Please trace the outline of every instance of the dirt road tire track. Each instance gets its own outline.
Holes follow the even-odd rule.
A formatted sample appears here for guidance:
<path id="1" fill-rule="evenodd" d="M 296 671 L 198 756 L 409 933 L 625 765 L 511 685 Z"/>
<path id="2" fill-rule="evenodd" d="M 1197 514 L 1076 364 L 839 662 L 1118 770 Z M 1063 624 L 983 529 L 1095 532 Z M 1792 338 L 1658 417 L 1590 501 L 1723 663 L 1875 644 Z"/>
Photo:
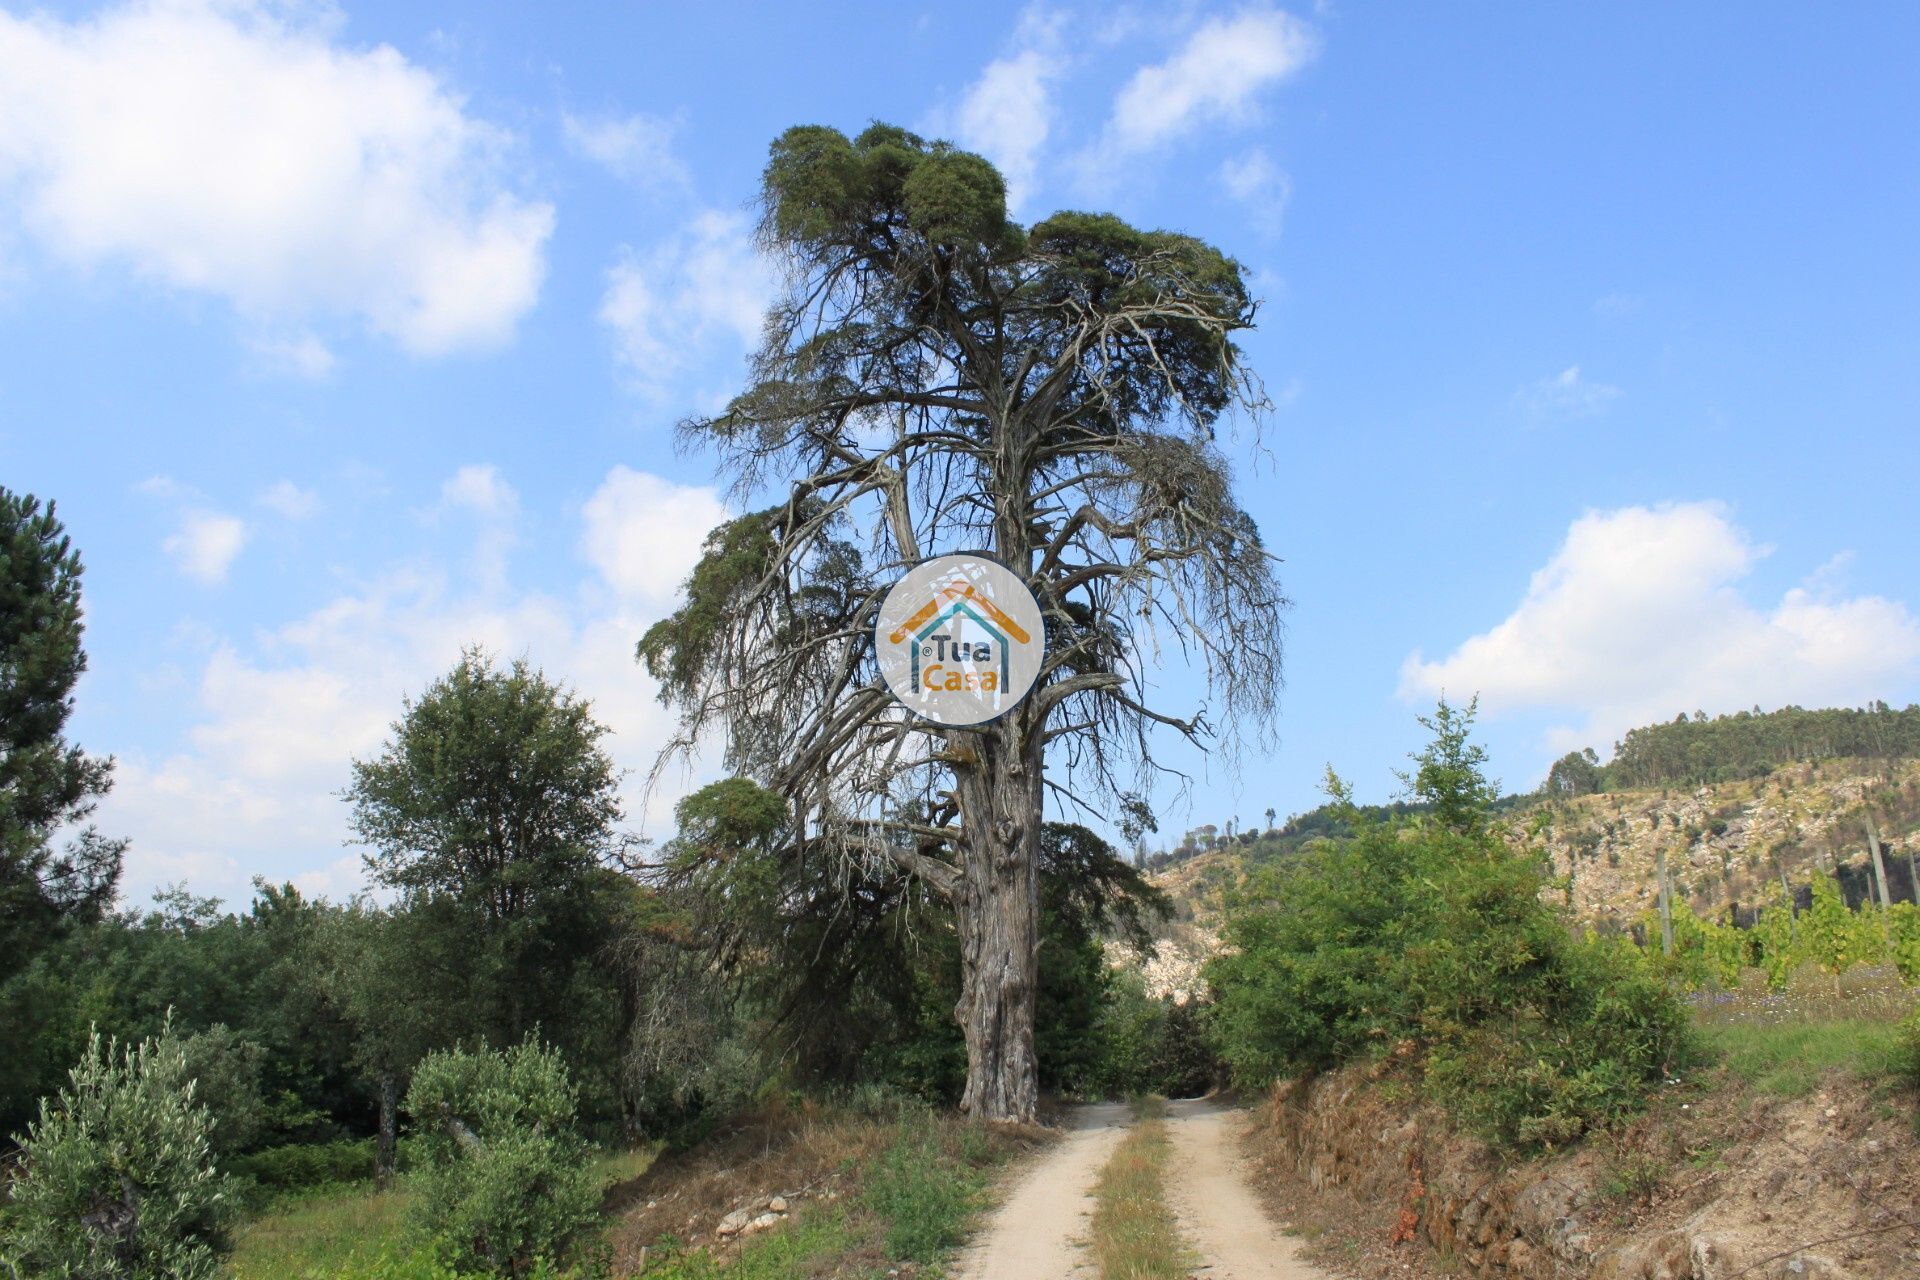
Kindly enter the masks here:
<path id="1" fill-rule="evenodd" d="M 1021 1175 L 985 1225 L 975 1243 L 962 1254 L 955 1272 L 957 1280 L 1093 1280 L 1097 1273 L 1083 1245 L 1093 1204 L 1092 1191 L 1098 1176 L 1131 1121 L 1126 1104 L 1098 1104 L 1074 1109 L 1066 1137 Z"/>
<path id="2" fill-rule="evenodd" d="M 1301 1259 L 1296 1241 L 1284 1235 L 1267 1216 L 1249 1180 L 1251 1172 L 1239 1153 L 1241 1128 L 1246 1122 L 1245 1113 L 1204 1098 L 1168 1103 L 1167 1122 L 1173 1148 L 1166 1170 L 1166 1195 L 1185 1238 L 1206 1268 L 1196 1272 L 1212 1280 L 1332 1280 L 1327 1273 Z"/>
<path id="3" fill-rule="evenodd" d="M 1129 1108 L 1121 1103 L 1078 1107 L 1071 1115 L 1067 1137 L 1022 1173 L 957 1264 L 956 1280 L 1097 1280 L 1097 1270 L 1085 1247 L 1096 1179 L 1130 1124 Z M 1173 1147 L 1166 1170 L 1167 1199 L 1199 1263 L 1194 1273 L 1209 1280 L 1332 1280 L 1324 1272 L 1299 1259 L 1296 1245 L 1269 1220 L 1247 1179 L 1248 1171 L 1238 1153 L 1243 1113 L 1206 1099 L 1170 1102 L 1166 1120 Z"/>

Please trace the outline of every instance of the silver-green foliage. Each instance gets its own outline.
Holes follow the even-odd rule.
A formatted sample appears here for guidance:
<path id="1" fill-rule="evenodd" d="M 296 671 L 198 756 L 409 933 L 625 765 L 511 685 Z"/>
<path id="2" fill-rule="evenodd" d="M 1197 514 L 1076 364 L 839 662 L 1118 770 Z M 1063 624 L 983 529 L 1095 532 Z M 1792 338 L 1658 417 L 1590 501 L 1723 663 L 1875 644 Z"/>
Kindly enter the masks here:
<path id="1" fill-rule="evenodd" d="M 215 1168 L 210 1141 L 214 1118 L 197 1099 L 181 1042 L 167 1027 L 160 1037 L 125 1046 L 92 1033 L 85 1053 L 56 1098 L 41 1100 L 39 1117 L 21 1140 L 22 1170 L 14 1184 L 11 1230 L 0 1250 L 17 1274 L 75 1280 L 195 1280 L 216 1275 L 233 1203 L 228 1182 Z"/>
<path id="2" fill-rule="evenodd" d="M 598 1193 L 588 1162 L 589 1151 L 575 1130 L 577 1096 L 560 1053 L 529 1040 L 505 1052 L 456 1050 L 431 1054 L 416 1068 L 405 1105 L 417 1128 L 423 1159 L 413 1180 L 415 1224 L 440 1241 L 447 1261 L 459 1269 L 483 1269 L 516 1277 L 534 1274 L 544 1262 L 561 1262 L 578 1253 L 595 1224 Z"/>

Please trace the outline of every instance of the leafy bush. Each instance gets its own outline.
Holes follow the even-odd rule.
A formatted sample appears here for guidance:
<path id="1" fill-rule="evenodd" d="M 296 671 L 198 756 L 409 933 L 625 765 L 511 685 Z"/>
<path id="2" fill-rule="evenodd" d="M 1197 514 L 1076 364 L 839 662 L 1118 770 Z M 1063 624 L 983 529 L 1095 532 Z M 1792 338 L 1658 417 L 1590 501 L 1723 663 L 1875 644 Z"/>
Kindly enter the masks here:
<path id="1" fill-rule="evenodd" d="M 296 1144 L 271 1147 L 232 1158 L 224 1166 L 236 1176 L 246 1178 L 268 1191 L 281 1192 L 337 1184 L 370 1181 L 374 1176 L 376 1155 L 374 1138 L 326 1143 Z M 405 1168 L 412 1141 L 402 1142 L 400 1165 Z"/>
<path id="2" fill-rule="evenodd" d="M 1140 974 L 1132 970 L 1109 970 L 1104 976 L 1105 987 L 1089 1040 L 1093 1059 L 1081 1085 L 1085 1094 L 1116 1099 L 1154 1092 L 1169 1097 L 1188 1097 L 1204 1093 L 1214 1082 L 1219 1064 L 1205 1028 L 1206 1006 L 1196 1001 L 1179 1002 L 1150 995 Z"/>
<path id="3" fill-rule="evenodd" d="M 124 1047 L 93 1032 L 83 1057 L 53 1101 L 41 1100 L 39 1117 L 21 1140 L 22 1168 L 12 1187 L 13 1209 L 5 1252 L 19 1274 L 52 1277 L 114 1277 L 129 1280 L 194 1280 L 215 1275 L 226 1247 L 231 1198 L 226 1178 L 215 1170 L 209 1138 L 214 1118 L 196 1098 L 181 1043 L 168 1026 L 160 1037 Z"/>
<path id="4" fill-rule="evenodd" d="M 1279 1074 L 1321 1070 L 1365 1054 L 1421 1050 L 1432 1092 L 1494 1143 L 1525 1147 L 1559 1144 L 1616 1121 L 1640 1107 L 1649 1089 L 1694 1052 L 1686 1013 L 1651 968 L 1625 943 L 1577 937 L 1560 911 L 1542 901 L 1543 867 L 1537 855 L 1510 849 L 1486 824 L 1488 786 L 1479 772 L 1480 754 L 1465 741 L 1471 717 L 1443 705 L 1413 785 L 1434 807 L 1435 819 L 1377 822 L 1352 812 L 1352 838 L 1311 847 L 1286 864 L 1256 870 L 1229 900 L 1225 951 L 1207 967 L 1217 996 L 1214 1023 L 1219 1047 L 1241 1081 L 1261 1084 Z M 1333 778 L 1335 800 L 1346 802 L 1345 788 Z"/>
<path id="5" fill-rule="evenodd" d="M 213 1127 L 208 1139 L 216 1156 L 223 1157 L 249 1149 L 260 1140 L 268 1125 L 268 1110 L 262 1093 L 261 1079 L 266 1053 L 260 1044 L 234 1032 L 221 1022 L 208 1029 L 183 1038 L 181 1045 L 187 1078 L 196 1082 L 195 1096 L 212 1114 Z"/>
<path id="6" fill-rule="evenodd" d="M 577 1096 L 559 1052 L 529 1040 L 506 1052 L 457 1050 L 430 1054 L 416 1069 L 405 1105 L 415 1122 L 421 1167 L 414 1175 L 414 1216 L 427 1235 L 443 1240 L 447 1262 L 459 1269 L 485 1269 L 517 1277 L 531 1276 L 546 1261 L 565 1262 L 581 1248 L 594 1225 L 599 1194 L 588 1164 L 588 1149 L 575 1130 Z"/>
<path id="7" fill-rule="evenodd" d="M 1900 1023 L 1896 1046 L 1892 1055 L 1891 1065 L 1899 1077 L 1910 1086 L 1920 1090 L 1920 1008 Z"/>

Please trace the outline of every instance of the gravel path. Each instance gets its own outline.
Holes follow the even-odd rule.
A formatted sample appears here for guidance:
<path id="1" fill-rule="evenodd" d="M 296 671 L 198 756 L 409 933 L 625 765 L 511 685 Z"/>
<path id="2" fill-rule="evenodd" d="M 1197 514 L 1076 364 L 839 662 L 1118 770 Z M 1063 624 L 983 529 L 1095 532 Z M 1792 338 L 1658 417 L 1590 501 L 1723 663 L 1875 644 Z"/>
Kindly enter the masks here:
<path id="1" fill-rule="evenodd" d="M 1239 1153 L 1240 1128 L 1245 1124 L 1245 1113 L 1203 1098 L 1168 1103 L 1167 1122 L 1173 1148 L 1166 1172 L 1167 1197 L 1185 1237 L 1207 1266 L 1197 1273 L 1211 1280 L 1331 1280 L 1327 1273 L 1301 1259 L 1296 1241 L 1282 1234 L 1265 1213 L 1248 1180 L 1248 1171 Z"/>
<path id="2" fill-rule="evenodd" d="M 973 1245 L 962 1255 L 956 1274 L 959 1280 L 1091 1280 L 1097 1274 L 1083 1247 L 1093 1203 L 1092 1190 L 1099 1173 L 1130 1122 L 1129 1108 L 1123 1104 L 1097 1104 L 1074 1109 L 1065 1139 L 1047 1151 L 1016 1183 Z"/>
<path id="3" fill-rule="evenodd" d="M 1296 1244 L 1271 1224 L 1246 1179 L 1246 1171 L 1237 1151 L 1243 1113 L 1205 1099 L 1170 1102 L 1166 1118 L 1173 1149 L 1166 1171 L 1167 1196 L 1184 1236 L 1200 1258 L 1194 1274 L 1209 1280 L 1332 1280 L 1326 1273 L 1297 1258 Z M 1097 1280 L 1097 1272 L 1084 1247 L 1096 1178 L 1130 1123 L 1129 1108 L 1122 1104 L 1098 1104 L 1074 1109 L 1066 1138 L 1023 1174 L 958 1264 L 956 1280 Z"/>

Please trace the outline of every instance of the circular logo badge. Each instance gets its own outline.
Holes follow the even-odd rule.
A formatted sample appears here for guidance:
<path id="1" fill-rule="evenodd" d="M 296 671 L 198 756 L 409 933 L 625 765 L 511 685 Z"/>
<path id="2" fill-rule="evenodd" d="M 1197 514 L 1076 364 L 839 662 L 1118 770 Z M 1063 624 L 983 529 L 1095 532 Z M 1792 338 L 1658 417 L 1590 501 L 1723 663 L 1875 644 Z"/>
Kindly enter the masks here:
<path id="1" fill-rule="evenodd" d="M 875 635 L 879 665 L 892 692 L 916 715 L 940 724 L 958 726 L 986 723 L 1010 710 L 1031 690 L 1040 672 L 1044 650 L 1044 620 L 1039 603 L 1021 578 L 994 560 L 975 554 L 954 554 L 928 559 L 911 568 L 891 589 L 880 607 Z"/>

